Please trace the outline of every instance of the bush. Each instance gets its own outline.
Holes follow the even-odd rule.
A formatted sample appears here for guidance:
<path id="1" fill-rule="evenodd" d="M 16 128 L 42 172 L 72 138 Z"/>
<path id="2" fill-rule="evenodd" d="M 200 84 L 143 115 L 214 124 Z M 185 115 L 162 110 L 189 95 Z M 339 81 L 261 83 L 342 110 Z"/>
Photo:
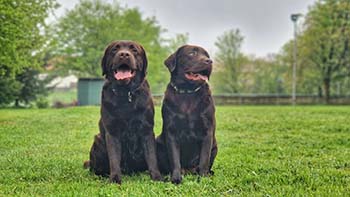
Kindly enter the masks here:
<path id="1" fill-rule="evenodd" d="M 42 96 L 40 96 L 36 101 L 36 106 L 39 108 L 48 108 L 49 106 L 49 102 L 47 98 Z"/>

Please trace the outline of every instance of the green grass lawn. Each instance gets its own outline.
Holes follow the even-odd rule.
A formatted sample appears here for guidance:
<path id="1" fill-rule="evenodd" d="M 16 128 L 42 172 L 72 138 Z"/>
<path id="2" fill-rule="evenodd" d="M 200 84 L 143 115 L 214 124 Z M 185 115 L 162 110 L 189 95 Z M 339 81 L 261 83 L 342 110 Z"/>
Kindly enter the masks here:
<path id="1" fill-rule="evenodd" d="M 99 116 L 99 107 L 81 107 L 65 109 L 23 109 L 19 110 L 9 109 L 0 110 L 0 196 L 30 196 L 117 196 L 121 195 L 144 196 L 170 195 L 181 196 L 229 196 L 233 195 L 252 196 L 350 196 L 350 107 L 252 107 L 225 107 L 219 106 L 216 113 L 217 121 L 216 135 L 218 140 L 219 152 L 213 168 L 215 176 L 200 179 L 196 176 L 189 175 L 184 177 L 183 185 L 175 186 L 168 182 L 152 182 L 146 172 L 132 176 L 123 176 L 123 184 L 120 186 L 109 184 L 107 179 L 97 177 L 82 168 L 83 161 L 87 159 L 94 135 L 98 132 L 97 123 Z M 161 127 L 160 109 L 156 107 L 156 130 L 158 135 Z"/>
<path id="2" fill-rule="evenodd" d="M 70 89 L 72 90 L 62 91 L 54 91 L 50 92 L 47 98 L 49 103 L 49 105 L 51 105 L 57 101 L 65 103 L 70 103 L 77 100 L 77 90 L 75 89 Z"/>

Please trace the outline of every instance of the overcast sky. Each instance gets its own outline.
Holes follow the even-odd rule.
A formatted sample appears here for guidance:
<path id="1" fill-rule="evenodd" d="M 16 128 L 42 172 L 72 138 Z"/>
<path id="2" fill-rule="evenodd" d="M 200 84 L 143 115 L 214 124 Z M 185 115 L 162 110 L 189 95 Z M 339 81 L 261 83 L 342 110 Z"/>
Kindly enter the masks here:
<path id="1" fill-rule="evenodd" d="M 178 33 L 189 33 L 189 43 L 203 46 L 212 53 L 216 50 L 214 43 L 217 37 L 221 35 L 225 31 L 234 28 L 239 28 L 245 38 L 243 46 L 243 52 L 260 56 L 264 56 L 270 53 L 277 53 L 286 42 L 293 37 L 293 25 L 290 19 L 290 13 L 306 13 L 309 6 L 313 4 L 316 0 L 209 0 L 118 0 L 122 5 L 130 7 L 138 7 L 141 12 L 146 16 L 155 16 L 162 27 L 167 29 L 168 33 L 164 36 L 172 36 Z M 62 7 L 56 12 L 58 16 L 62 15 L 66 9 L 71 9 L 79 0 L 58 0 Z"/>

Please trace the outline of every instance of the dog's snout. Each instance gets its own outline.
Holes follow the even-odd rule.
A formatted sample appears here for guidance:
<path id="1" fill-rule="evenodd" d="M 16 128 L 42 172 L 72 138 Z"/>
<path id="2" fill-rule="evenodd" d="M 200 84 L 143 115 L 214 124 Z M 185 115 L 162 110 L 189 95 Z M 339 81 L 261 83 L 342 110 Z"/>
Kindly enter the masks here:
<path id="1" fill-rule="evenodd" d="M 214 63 L 213 62 L 211 59 L 207 58 L 205 60 L 204 58 L 204 63 L 209 65 L 210 64 Z"/>
<path id="2" fill-rule="evenodd" d="M 129 59 L 131 55 L 130 52 L 126 51 L 120 51 L 118 54 L 119 58 L 124 59 Z"/>

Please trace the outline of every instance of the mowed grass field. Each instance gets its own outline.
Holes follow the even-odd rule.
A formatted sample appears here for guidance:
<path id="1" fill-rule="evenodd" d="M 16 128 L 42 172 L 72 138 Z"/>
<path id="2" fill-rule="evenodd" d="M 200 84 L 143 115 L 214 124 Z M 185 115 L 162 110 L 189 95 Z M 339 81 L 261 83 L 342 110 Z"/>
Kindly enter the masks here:
<path id="1" fill-rule="evenodd" d="M 82 168 L 83 161 L 88 159 L 89 151 L 94 136 L 98 131 L 99 107 L 80 107 L 64 109 L 26 109 L 18 110 L 8 109 L 0 110 L 0 196 L 169 196 L 328 196 L 350 196 L 350 106 L 332 107 L 327 106 L 297 107 L 260 106 L 256 107 L 241 107 L 219 106 L 216 111 L 217 123 L 216 135 L 218 140 L 219 151 L 213 168 L 215 175 L 210 177 L 202 178 L 191 175 L 185 176 L 181 185 L 175 186 L 168 182 L 152 182 L 147 173 L 142 173 L 131 176 L 123 176 L 123 184 L 119 186 L 109 183 L 107 179 L 95 176 Z M 160 108 L 157 106 L 155 132 L 159 134 L 161 127 Z"/>

